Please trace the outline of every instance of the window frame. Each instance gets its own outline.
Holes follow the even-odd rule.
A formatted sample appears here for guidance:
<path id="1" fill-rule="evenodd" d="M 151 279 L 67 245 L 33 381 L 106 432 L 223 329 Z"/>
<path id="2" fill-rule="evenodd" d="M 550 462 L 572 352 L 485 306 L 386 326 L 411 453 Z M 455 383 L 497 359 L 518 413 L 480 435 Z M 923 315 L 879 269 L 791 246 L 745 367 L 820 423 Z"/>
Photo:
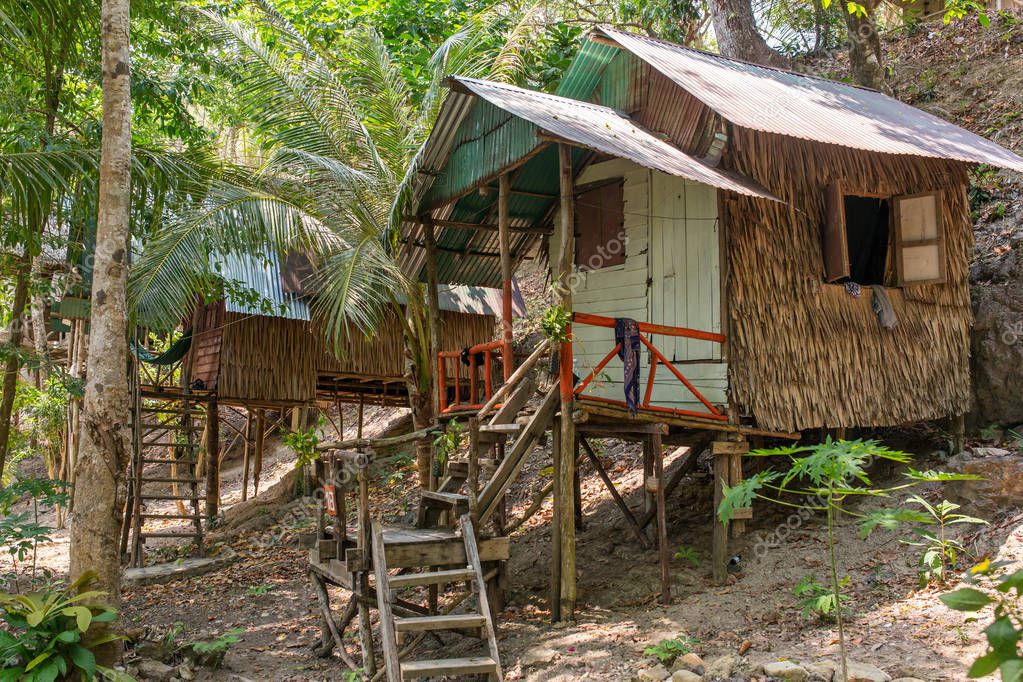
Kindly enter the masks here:
<path id="1" fill-rule="evenodd" d="M 892 196 L 892 218 L 893 226 L 892 237 L 896 260 L 896 281 L 900 288 L 933 284 L 947 283 L 947 261 L 942 189 Z M 935 207 L 936 237 L 911 241 L 904 241 L 902 233 L 902 202 L 923 197 L 933 197 Z M 924 280 L 906 281 L 904 269 L 904 249 L 923 246 L 937 246 L 938 272 L 937 277 Z"/>

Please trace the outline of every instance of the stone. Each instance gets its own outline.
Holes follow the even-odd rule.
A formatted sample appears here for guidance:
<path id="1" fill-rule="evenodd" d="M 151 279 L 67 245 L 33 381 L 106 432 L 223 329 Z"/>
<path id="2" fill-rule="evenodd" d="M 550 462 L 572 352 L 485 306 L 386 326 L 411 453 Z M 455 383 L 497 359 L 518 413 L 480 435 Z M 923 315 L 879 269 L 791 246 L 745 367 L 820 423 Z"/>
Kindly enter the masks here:
<path id="1" fill-rule="evenodd" d="M 138 662 L 138 672 L 141 677 L 148 680 L 166 681 L 173 677 L 175 670 L 170 666 L 160 661 L 149 659 L 143 659 Z"/>
<path id="2" fill-rule="evenodd" d="M 676 670 L 671 677 L 671 682 L 700 682 L 704 679 L 700 674 L 687 670 Z"/>
<path id="3" fill-rule="evenodd" d="M 178 677 L 187 682 L 190 682 L 195 679 L 195 675 L 190 666 L 186 664 L 181 664 L 177 669 L 177 673 Z"/>
<path id="4" fill-rule="evenodd" d="M 663 665 L 659 664 L 658 665 L 638 671 L 637 678 L 640 682 L 661 682 L 669 677 L 669 672 Z"/>
<path id="5" fill-rule="evenodd" d="M 831 661 L 826 660 L 808 664 L 803 664 L 809 674 L 811 680 L 828 682 L 832 682 L 835 676 L 836 664 Z"/>
<path id="6" fill-rule="evenodd" d="M 913 677 L 900 677 L 891 681 L 894 682 L 926 682 L 919 678 Z"/>
<path id="7" fill-rule="evenodd" d="M 1023 247 L 1014 242 L 1012 247 L 986 275 L 971 283 L 971 299 L 973 304 L 974 322 L 971 332 L 971 377 L 976 406 L 974 418 L 978 424 L 1011 424 L 1023 421 L 1023 382 L 1019 381 L 1019 367 L 1023 365 Z"/>
<path id="8" fill-rule="evenodd" d="M 790 661 L 778 661 L 768 663 L 764 665 L 764 673 L 770 677 L 789 682 L 805 682 L 809 676 L 806 670 L 802 667 Z"/>
<path id="9" fill-rule="evenodd" d="M 960 503 L 968 510 L 981 515 L 992 514 L 1001 509 L 1018 505 L 1023 493 L 1023 458 L 998 448 L 980 448 L 975 453 L 962 453 L 948 460 L 946 468 L 955 473 L 962 473 L 980 476 L 980 480 L 952 481 L 945 486 L 950 499 Z M 985 451 L 984 455 L 979 454 L 981 450 Z"/>
<path id="10" fill-rule="evenodd" d="M 699 675 L 703 675 L 705 671 L 705 665 L 703 660 L 696 653 L 688 653 L 677 658 L 671 668 L 672 672 L 681 671 L 686 671 L 695 673 Z"/>
<path id="11" fill-rule="evenodd" d="M 551 662 L 557 657 L 558 653 L 556 650 L 544 647 L 534 647 L 523 653 L 519 660 L 519 664 L 524 668 L 546 664 Z"/>
<path id="12" fill-rule="evenodd" d="M 870 664 L 848 661 L 848 682 L 891 682 L 892 677 L 880 669 Z"/>
<path id="13" fill-rule="evenodd" d="M 727 679 L 731 677 L 738 662 L 738 657 L 730 653 L 717 658 L 706 666 L 705 675 L 706 679 L 710 680 Z"/>

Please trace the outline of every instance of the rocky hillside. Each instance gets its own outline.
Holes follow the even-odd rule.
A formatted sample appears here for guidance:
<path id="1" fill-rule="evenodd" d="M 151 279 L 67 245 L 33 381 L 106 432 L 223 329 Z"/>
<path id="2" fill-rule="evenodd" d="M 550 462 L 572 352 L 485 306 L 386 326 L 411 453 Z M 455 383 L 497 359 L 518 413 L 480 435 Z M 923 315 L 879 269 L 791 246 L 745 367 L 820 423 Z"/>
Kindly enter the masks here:
<path id="1" fill-rule="evenodd" d="M 975 19 L 944 26 L 940 20 L 885 36 L 886 63 L 891 73 L 890 85 L 894 96 L 997 142 L 1023 156 L 1023 15 L 1003 14 L 993 18 L 989 28 L 980 28 Z M 981 167 L 973 175 L 970 197 L 976 224 L 976 241 L 971 280 L 976 321 L 973 342 L 974 383 L 976 406 L 973 422 L 978 426 L 993 423 L 1013 425 L 1023 422 L 1023 199 L 1023 175 Z M 813 62 L 808 68 L 827 77 L 845 79 L 849 68 L 839 53 L 835 57 Z"/>

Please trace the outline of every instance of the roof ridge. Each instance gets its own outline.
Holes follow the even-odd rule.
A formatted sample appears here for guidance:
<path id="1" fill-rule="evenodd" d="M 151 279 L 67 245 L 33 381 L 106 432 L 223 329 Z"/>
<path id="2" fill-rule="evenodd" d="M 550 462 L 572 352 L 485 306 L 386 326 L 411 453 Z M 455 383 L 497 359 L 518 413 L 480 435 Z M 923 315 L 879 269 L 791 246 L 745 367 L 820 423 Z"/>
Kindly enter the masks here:
<path id="1" fill-rule="evenodd" d="M 505 83 L 484 79 L 460 76 L 451 76 L 450 78 L 459 82 L 469 82 L 482 84 L 503 89 L 524 92 L 541 97 L 561 101 L 570 102 L 574 105 L 580 105 L 597 111 L 610 112 L 622 118 L 632 121 L 631 117 L 625 115 L 617 109 L 603 105 L 559 95 Z"/>
<path id="2" fill-rule="evenodd" d="M 619 29 L 608 25 L 601 25 L 596 28 L 604 33 L 609 32 L 623 34 L 629 37 L 704 56 L 721 61 L 744 65 L 788 75 L 829 83 L 865 92 L 887 96 L 881 91 L 868 87 L 827 78 L 814 74 L 797 71 L 776 66 L 738 59 L 701 49 L 683 45 L 666 40 Z"/>

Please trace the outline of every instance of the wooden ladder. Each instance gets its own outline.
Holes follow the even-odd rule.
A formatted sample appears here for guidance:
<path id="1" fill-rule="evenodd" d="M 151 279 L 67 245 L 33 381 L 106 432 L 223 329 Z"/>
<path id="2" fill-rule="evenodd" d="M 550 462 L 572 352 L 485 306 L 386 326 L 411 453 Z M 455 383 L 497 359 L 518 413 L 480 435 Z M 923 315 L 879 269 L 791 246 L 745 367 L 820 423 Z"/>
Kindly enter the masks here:
<path id="1" fill-rule="evenodd" d="M 423 572 L 392 576 L 388 574 L 384 536 L 379 520 L 372 522 L 372 549 L 382 646 L 388 682 L 439 676 L 487 675 L 488 679 L 499 682 L 503 679 L 493 619 L 473 525 L 467 514 L 460 517 L 460 528 L 466 556 L 466 567 L 441 570 L 429 569 Z M 391 591 L 421 586 L 436 586 L 468 582 L 475 598 L 475 609 L 471 613 L 431 615 L 411 617 L 394 617 Z M 446 631 L 471 631 L 481 635 L 488 650 L 486 656 L 413 660 L 401 660 L 397 635 L 408 633 L 424 633 Z"/>
<path id="2" fill-rule="evenodd" d="M 139 396 L 134 412 L 135 438 L 129 474 L 130 525 L 132 538 L 130 564 L 140 568 L 144 562 L 144 546 L 146 538 L 178 538 L 191 540 L 198 552 L 202 552 L 203 536 L 199 483 L 195 474 L 203 420 L 194 418 L 203 416 L 204 412 L 186 395 L 176 398 L 146 398 Z M 146 521 L 188 520 L 192 523 L 187 530 L 148 530 Z M 176 508 L 162 513 L 151 510 L 146 503 L 173 501 Z M 172 486 L 171 494 L 164 491 L 167 484 Z"/>

